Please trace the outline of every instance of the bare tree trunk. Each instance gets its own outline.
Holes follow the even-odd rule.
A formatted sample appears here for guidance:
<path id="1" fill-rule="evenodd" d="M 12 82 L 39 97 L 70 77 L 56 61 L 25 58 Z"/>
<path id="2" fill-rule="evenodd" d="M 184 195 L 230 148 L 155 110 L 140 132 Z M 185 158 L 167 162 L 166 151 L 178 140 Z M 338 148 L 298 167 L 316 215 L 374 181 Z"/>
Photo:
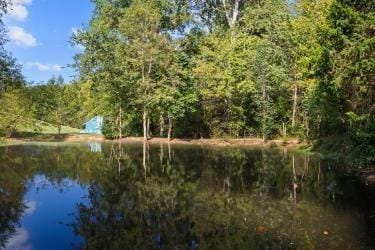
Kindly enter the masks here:
<path id="1" fill-rule="evenodd" d="M 143 138 L 144 142 L 146 142 L 148 138 L 147 123 L 147 118 L 148 114 L 147 113 L 146 104 L 144 104 L 143 109 Z M 144 90 L 144 96 L 147 97 L 148 93 L 148 83 L 146 86 L 146 75 L 145 68 L 145 64 L 146 63 L 142 64 L 142 84 L 145 89 Z M 144 53 L 142 49 L 142 51 L 142 56 Z"/>
<path id="2" fill-rule="evenodd" d="M 287 135 L 287 127 L 284 121 L 282 124 L 283 128 L 283 132 L 282 130 L 283 134 L 283 136 L 286 137 Z"/>
<path id="3" fill-rule="evenodd" d="M 265 85 L 263 82 L 262 87 L 262 94 L 263 102 L 262 117 L 263 115 L 262 120 L 262 128 L 263 144 L 266 140 L 266 136 L 265 132 L 266 128 L 266 123 L 265 125 L 266 119 L 265 121 L 266 117 L 266 94 Z"/>
<path id="4" fill-rule="evenodd" d="M 147 140 L 147 113 L 146 109 L 144 109 L 143 116 L 143 133 L 145 135 L 143 135 L 145 143 Z"/>
<path id="5" fill-rule="evenodd" d="M 305 123 L 306 137 L 308 141 L 309 139 L 309 133 L 310 135 L 309 131 L 310 133 L 309 124 L 309 119 L 307 114 L 305 112 Z"/>
<path id="6" fill-rule="evenodd" d="M 162 113 L 161 112 L 159 120 L 160 132 L 160 137 L 163 137 L 164 135 L 164 118 Z"/>
<path id="7" fill-rule="evenodd" d="M 239 8 L 240 2 L 243 0 L 235 0 L 233 8 L 231 10 L 229 5 L 228 7 L 227 0 L 221 0 L 225 13 L 228 24 L 231 30 L 235 25 L 238 19 L 239 13 Z"/>
<path id="8" fill-rule="evenodd" d="M 122 139 L 122 107 L 120 103 L 119 114 L 119 139 Z"/>
<path id="9" fill-rule="evenodd" d="M 293 104 L 292 122 L 292 128 L 294 128 L 296 123 L 297 106 L 298 104 L 298 83 L 296 82 L 294 87 Z"/>
<path id="10" fill-rule="evenodd" d="M 173 124 L 173 120 L 171 116 L 169 114 L 168 117 L 168 127 L 169 125 L 168 132 L 168 141 L 171 141 L 172 132 Z"/>

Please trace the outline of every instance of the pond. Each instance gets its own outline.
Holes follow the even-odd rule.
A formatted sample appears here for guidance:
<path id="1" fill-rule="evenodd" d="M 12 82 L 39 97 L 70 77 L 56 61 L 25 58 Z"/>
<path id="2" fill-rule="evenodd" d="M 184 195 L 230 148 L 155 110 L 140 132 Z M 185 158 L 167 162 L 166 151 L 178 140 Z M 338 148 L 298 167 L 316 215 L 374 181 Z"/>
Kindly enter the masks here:
<path id="1" fill-rule="evenodd" d="M 323 161 L 315 157 L 282 148 L 265 149 L 157 144 L 158 145 L 97 143 L 79 144 L 29 144 L 0 147 L 0 249 L 208 249 L 373 249 L 375 245 L 374 200 L 359 184 L 356 180 L 340 171 L 340 162 Z"/>

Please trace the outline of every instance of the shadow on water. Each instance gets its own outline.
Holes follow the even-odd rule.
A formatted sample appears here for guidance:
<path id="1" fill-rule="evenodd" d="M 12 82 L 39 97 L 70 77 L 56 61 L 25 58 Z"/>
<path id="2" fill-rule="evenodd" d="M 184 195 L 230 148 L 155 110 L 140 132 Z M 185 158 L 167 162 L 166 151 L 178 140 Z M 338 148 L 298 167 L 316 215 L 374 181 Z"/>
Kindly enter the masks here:
<path id="1" fill-rule="evenodd" d="M 340 163 L 321 160 L 311 156 L 282 149 L 254 149 L 194 146 L 162 144 L 158 145 L 140 144 L 101 144 L 95 143 L 58 146 L 23 145 L 0 148 L 0 247 L 6 247 L 22 223 L 22 217 L 27 207 L 25 197 L 36 185 L 35 176 L 43 176 L 47 182 L 59 188 L 49 190 L 53 196 L 57 190 L 65 190 L 67 181 L 71 184 L 69 189 L 83 189 L 86 193 L 85 197 L 75 199 L 71 211 L 74 215 L 72 223 L 64 221 L 66 230 L 72 231 L 82 240 L 74 248 L 91 249 L 281 249 L 369 249 L 375 246 L 374 198 L 363 189 L 355 179 L 340 172 Z M 28 226 L 31 231 L 36 230 L 42 221 Z M 58 240 L 60 235 L 52 235 L 47 241 Z M 50 214 L 63 213 L 57 209 Z M 44 203 L 50 202 L 45 198 Z"/>

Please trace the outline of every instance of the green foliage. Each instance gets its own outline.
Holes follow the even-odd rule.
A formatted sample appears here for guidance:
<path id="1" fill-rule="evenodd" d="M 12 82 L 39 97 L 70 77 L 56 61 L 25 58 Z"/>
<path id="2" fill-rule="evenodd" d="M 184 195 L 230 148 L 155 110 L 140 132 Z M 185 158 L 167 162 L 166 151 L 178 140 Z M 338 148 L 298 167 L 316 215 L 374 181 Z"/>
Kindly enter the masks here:
<path id="1" fill-rule="evenodd" d="M 81 111 L 87 98 L 81 96 L 81 90 L 86 86 L 83 84 L 79 85 L 75 83 L 69 84 L 64 84 L 64 79 L 60 76 L 58 77 L 52 77 L 47 83 L 28 87 L 28 95 L 32 102 L 34 109 L 33 115 L 36 120 L 46 122 L 55 125 L 57 129 L 55 132 L 60 134 L 63 125 L 67 125 L 72 127 L 81 128 L 86 118 Z"/>
<path id="2" fill-rule="evenodd" d="M 200 53 L 197 57 L 194 72 L 198 82 L 198 89 L 200 98 L 203 105 L 204 118 L 210 131 L 211 136 L 221 136 L 227 134 L 233 136 L 239 136 L 243 130 L 245 125 L 244 120 L 244 110 L 241 104 L 246 101 L 247 95 L 251 94 L 253 88 L 253 84 L 249 78 L 248 71 L 247 73 L 249 52 L 248 50 L 239 50 L 239 48 L 247 48 L 251 46 L 250 42 L 239 35 L 234 38 L 229 36 L 223 37 L 218 34 L 213 34 L 203 39 L 200 49 Z"/>
<path id="3" fill-rule="evenodd" d="M 13 135 L 21 126 L 25 126 L 33 124 L 31 105 L 30 101 L 27 97 L 25 89 L 8 89 L 0 98 L 0 107 L 2 107 L 0 111 L 0 131 L 3 131 L 5 137 L 9 137 Z"/>
<path id="4" fill-rule="evenodd" d="M 180 1 L 132 1 L 120 8 L 109 2 L 98 2 L 96 6 L 96 14 L 92 19 L 90 27 L 77 35 L 73 40 L 85 46 L 85 53 L 77 56 L 77 64 L 84 78 L 92 83 L 94 88 L 100 93 L 106 92 L 106 96 L 98 96 L 104 104 L 101 110 L 107 117 L 106 129 L 111 137 L 116 136 L 122 136 L 122 132 L 138 134 L 142 128 L 141 123 L 133 122 L 135 117 L 141 118 L 143 113 L 144 124 L 148 120 L 156 120 L 164 114 L 172 119 L 177 119 L 183 116 L 186 110 L 190 110 L 195 99 L 190 86 L 187 82 L 181 80 L 186 74 L 180 66 L 177 50 L 167 31 L 182 28 L 188 17 L 187 6 Z"/>
<path id="5" fill-rule="evenodd" d="M 1 40 L 0 42 L 0 94 L 4 92 L 7 88 L 11 88 L 20 87 L 25 85 L 25 81 L 21 72 L 21 67 L 17 63 L 15 58 L 13 58 L 11 54 L 10 54 L 6 51 L 2 49 Z M 0 41 L 1 39 L 1 33 L 0 35 Z"/>
<path id="6" fill-rule="evenodd" d="M 374 133 L 375 113 L 374 105 L 375 93 L 373 81 L 375 61 L 374 56 L 375 42 L 373 34 L 373 24 L 375 20 L 374 9 L 374 1 L 358 1 L 352 2 L 341 0 L 337 0 L 332 3 L 328 16 L 328 25 L 322 29 L 321 44 L 324 49 L 317 67 L 319 85 L 315 92 L 318 100 L 317 109 L 322 115 L 317 123 L 323 135 L 334 133 L 348 135 L 352 140 L 351 153 L 360 156 L 358 160 L 364 164 L 372 164 L 374 160 Z"/>
<path id="7" fill-rule="evenodd" d="M 33 118 L 59 126 L 65 125 L 80 128 L 86 120 L 96 115 L 105 116 L 104 133 L 107 138 L 144 135 L 145 139 L 153 135 L 165 136 L 166 127 L 169 135 L 192 138 L 209 137 L 234 137 L 261 136 L 264 140 L 275 137 L 297 136 L 301 139 L 314 140 L 328 136 L 342 137 L 348 151 L 358 156 L 359 164 L 373 165 L 375 112 L 374 105 L 374 1 L 320 0 L 313 1 L 301 0 L 290 2 L 282 0 L 248 1 L 242 0 L 223 1 L 136 0 L 95 0 L 93 15 L 88 26 L 73 36 L 72 42 L 84 46 L 84 51 L 76 56 L 76 66 L 81 76 L 72 84 L 64 84 L 62 79 L 52 78 L 46 85 L 30 86 L 27 91 L 32 103 Z M 21 87 L 25 84 L 19 67 L 10 54 L 0 49 L 0 98 L 15 87 Z M 4 32 L 0 32 L 0 48 L 6 42 Z"/>

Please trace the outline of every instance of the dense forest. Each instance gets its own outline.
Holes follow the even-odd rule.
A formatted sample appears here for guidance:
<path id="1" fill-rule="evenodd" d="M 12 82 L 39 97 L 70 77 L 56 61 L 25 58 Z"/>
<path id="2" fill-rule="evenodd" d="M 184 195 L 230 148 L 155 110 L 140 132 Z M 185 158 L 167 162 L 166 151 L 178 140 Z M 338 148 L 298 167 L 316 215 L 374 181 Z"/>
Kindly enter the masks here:
<path id="1" fill-rule="evenodd" d="M 74 66 L 78 73 L 74 81 L 67 83 L 60 77 L 53 77 L 46 84 L 27 84 L 21 72 L 21 67 L 4 47 L 7 40 L 4 24 L 0 22 L 0 132 L 7 137 L 11 136 L 23 126 L 33 126 L 37 132 L 40 121 L 57 125 L 59 134 L 62 125 L 80 128 L 87 119 L 95 115 L 101 115 L 105 118 L 104 135 L 110 138 L 120 138 L 125 136 L 197 138 L 237 137 L 261 137 L 265 140 L 277 137 L 297 137 L 303 140 L 319 143 L 320 139 L 336 143 L 336 149 L 354 156 L 357 163 L 363 166 L 373 164 L 375 159 L 375 103 L 374 61 L 375 29 L 374 0 L 123 0 L 93 0 L 94 10 L 90 22 L 72 37 L 72 43 L 84 47 L 83 52 L 76 55 Z M 7 2 L 0 0 L 1 16 L 5 15 Z"/>

